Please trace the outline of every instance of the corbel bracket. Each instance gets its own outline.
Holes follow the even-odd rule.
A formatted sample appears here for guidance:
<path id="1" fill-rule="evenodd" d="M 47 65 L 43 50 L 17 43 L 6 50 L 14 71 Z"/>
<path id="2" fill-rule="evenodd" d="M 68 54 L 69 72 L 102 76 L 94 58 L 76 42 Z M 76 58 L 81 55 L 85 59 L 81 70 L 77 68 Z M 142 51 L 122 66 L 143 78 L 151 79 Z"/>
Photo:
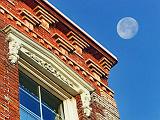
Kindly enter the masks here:
<path id="1" fill-rule="evenodd" d="M 9 45 L 9 54 L 8 52 L 9 57 L 8 58 L 11 64 L 16 64 L 19 58 L 19 57 L 18 53 L 21 47 L 22 47 L 21 43 L 20 43 L 14 39 L 13 39 L 9 37 L 8 39 Z"/>
<path id="2" fill-rule="evenodd" d="M 87 92 L 83 92 L 81 95 L 82 105 L 84 106 L 82 106 L 84 110 L 85 115 L 88 117 L 91 115 L 92 108 L 90 106 L 91 97 L 89 91 Z"/>

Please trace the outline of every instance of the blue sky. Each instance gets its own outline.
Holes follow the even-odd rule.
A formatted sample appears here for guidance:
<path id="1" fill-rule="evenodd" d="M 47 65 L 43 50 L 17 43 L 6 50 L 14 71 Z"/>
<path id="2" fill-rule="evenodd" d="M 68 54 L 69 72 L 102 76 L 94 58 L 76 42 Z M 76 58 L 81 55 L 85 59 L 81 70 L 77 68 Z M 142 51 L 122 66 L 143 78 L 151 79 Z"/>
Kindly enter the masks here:
<path id="1" fill-rule="evenodd" d="M 159 53 L 160 49 L 160 0 L 68 0 L 50 0 L 51 3 L 87 32 L 105 47 L 118 57 L 119 62 L 111 71 L 109 83 L 110 87 L 115 91 L 115 97 L 119 109 L 121 120 L 160 120 L 160 57 Z M 116 31 L 116 26 L 118 21 L 122 18 L 128 16 L 135 18 L 139 24 L 139 31 L 137 35 L 132 39 L 128 40 L 121 39 L 118 35 Z"/>

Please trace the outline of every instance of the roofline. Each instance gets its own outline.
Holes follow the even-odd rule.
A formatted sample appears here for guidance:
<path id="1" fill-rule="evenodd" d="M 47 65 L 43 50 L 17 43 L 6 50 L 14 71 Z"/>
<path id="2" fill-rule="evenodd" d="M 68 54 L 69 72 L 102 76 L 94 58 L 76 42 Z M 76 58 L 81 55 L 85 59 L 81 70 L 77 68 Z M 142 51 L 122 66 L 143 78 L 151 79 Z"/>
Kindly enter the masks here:
<path id="1" fill-rule="evenodd" d="M 117 61 L 118 61 L 117 57 L 114 55 L 108 50 L 104 47 L 97 41 L 86 32 L 75 23 L 60 11 L 54 6 L 49 2 L 46 0 L 41 0 L 43 1 L 51 7 L 58 13 L 61 15 L 63 16 L 61 17 L 63 17 L 78 29 L 89 38 L 92 40 L 94 41 L 92 42 L 94 42 L 106 52 L 110 55 Z"/>

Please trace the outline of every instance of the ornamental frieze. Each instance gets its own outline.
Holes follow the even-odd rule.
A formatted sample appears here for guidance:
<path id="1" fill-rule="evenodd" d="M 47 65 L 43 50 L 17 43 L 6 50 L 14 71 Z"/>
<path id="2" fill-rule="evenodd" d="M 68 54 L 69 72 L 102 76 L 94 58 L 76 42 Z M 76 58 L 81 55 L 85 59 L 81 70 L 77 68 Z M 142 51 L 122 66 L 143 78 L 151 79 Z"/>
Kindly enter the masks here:
<path id="1" fill-rule="evenodd" d="M 69 80 L 64 76 L 61 74 L 61 72 L 56 69 L 49 63 L 43 60 L 37 56 L 26 49 L 25 48 L 21 48 L 21 51 L 26 55 L 32 59 L 34 61 L 44 68 L 46 70 L 59 79 L 68 85 L 73 88 L 76 88 L 76 86 Z"/>

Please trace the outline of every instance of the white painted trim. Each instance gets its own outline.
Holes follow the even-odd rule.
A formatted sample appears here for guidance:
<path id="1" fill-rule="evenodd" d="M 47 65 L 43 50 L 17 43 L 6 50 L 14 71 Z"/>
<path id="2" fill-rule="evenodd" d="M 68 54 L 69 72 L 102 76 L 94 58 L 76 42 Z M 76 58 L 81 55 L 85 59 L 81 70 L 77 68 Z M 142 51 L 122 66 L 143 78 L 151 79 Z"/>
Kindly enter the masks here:
<path id="1" fill-rule="evenodd" d="M 64 100 L 70 98 L 72 98 L 72 96 L 61 88 L 62 87 L 59 87 L 56 83 L 52 82 L 51 81 L 48 77 L 45 76 L 32 66 L 30 65 L 22 59 L 20 58 L 19 62 L 18 60 L 19 68 L 20 70 L 24 72 L 24 73 L 30 77 L 36 82 L 42 86 L 54 95 L 58 97 L 59 99 Z"/>
<path id="2" fill-rule="evenodd" d="M 82 106 L 84 110 L 84 113 L 88 118 L 91 114 L 92 108 L 90 106 L 91 102 L 89 101 L 91 101 L 91 97 L 89 92 L 86 92 L 81 94 Z"/>
<path id="3" fill-rule="evenodd" d="M 17 41 L 11 38 L 7 38 L 9 43 L 9 54 L 8 52 L 9 57 L 10 58 L 8 58 L 11 64 L 16 64 L 19 58 L 19 57 L 18 53 L 21 47 L 21 44 L 17 42 Z"/>
<path id="4" fill-rule="evenodd" d="M 25 61 L 21 59 L 19 61 L 19 69 L 25 73 L 25 74 L 29 76 L 35 81 L 42 86 L 51 93 L 63 101 L 64 112 L 61 114 L 64 114 L 65 120 L 79 120 L 78 115 L 77 108 L 76 99 L 57 85 L 53 83 L 52 84 L 45 81 L 49 81 L 46 79 L 50 79 L 48 78 L 43 76 L 42 73 L 36 73 L 39 71 L 36 71 L 33 67 L 26 65 L 28 64 L 23 62 Z M 41 114 L 42 116 L 42 112 L 41 110 Z M 39 94 L 41 97 L 40 93 Z M 49 87 L 46 87 L 47 86 Z"/>
<path id="5" fill-rule="evenodd" d="M 2 30 L 6 33 L 8 38 L 14 40 L 23 46 L 20 50 L 20 60 L 18 61 L 20 68 L 23 71 L 33 77 L 43 86 L 48 89 L 46 90 L 55 91 L 57 92 L 52 94 L 57 94 L 60 99 L 63 100 L 65 119 L 66 120 L 78 120 L 78 116 L 77 109 L 76 100 L 72 97 L 83 93 L 89 93 L 89 91 L 93 91 L 95 89 L 87 83 L 75 72 L 67 66 L 58 58 L 52 53 L 46 49 L 36 43 L 35 42 L 24 35 L 17 30 L 10 26 L 8 26 Z M 45 63 L 45 65 L 48 65 L 56 70 L 73 84 L 71 87 L 70 84 L 65 84 L 58 76 L 54 76 L 49 70 L 44 67 L 42 63 Z M 63 86 L 60 85 L 62 84 Z"/>
<path id="6" fill-rule="evenodd" d="M 79 120 L 78 115 L 77 107 L 75 98 L 71 98 L 73 99 L 68 99 L 63 101 L 64 106 L 64 110 L 65 118 L 67 120 Z"/>
<path id="7" fill-rule="evenodd" d="M 27 49 L 29 51 L 34 54 L 35 54 L 42 59 L 48 63 L 52 64 L 57 70 L 61 71 L 62 74 L 68 79 L 75 84 L 75 86 L 79 87 L 79 93 L 85 92 L 86 90 L 89 91 L 93 91 L 94 89 L 91 85 L 83 80 L 83 78 L 74 71 L 71 68 L 67 67 L 66 66 L 61 60 L 47 49 L 46 49 L 27 37 L 14 28 L 10 26 L 6 26 L 8 27 L 4 28 L 4 32 L 8 34 L 8 37 L 14 39 L 19 42 L 19 43 L 23 45 L 23 48 Z"/>
<path id="8" fill-rule="evenodd" d="M 38 88 L 38 92 L 39 96 L 40 108 L 41 120 L 43 119 L 42 106 L 42 102 L 41 93 L 41 89 L 39 85 Z"/>

